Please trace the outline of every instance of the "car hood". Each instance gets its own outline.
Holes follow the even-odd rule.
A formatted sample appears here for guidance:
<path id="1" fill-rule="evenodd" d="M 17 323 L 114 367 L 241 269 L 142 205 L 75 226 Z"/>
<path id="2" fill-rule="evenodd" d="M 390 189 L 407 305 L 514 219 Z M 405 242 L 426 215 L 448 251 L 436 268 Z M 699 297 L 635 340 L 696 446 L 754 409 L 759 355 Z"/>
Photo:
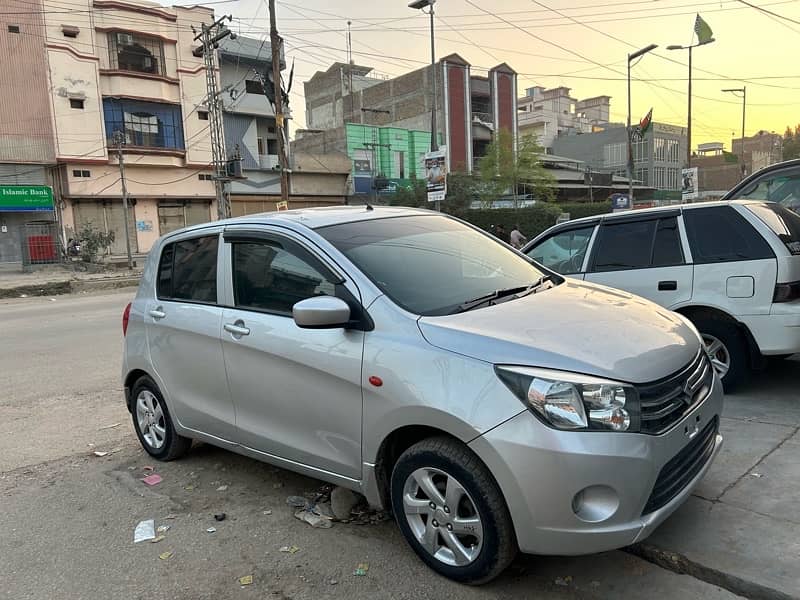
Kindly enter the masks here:
<path id="1" fill-rule="evenodd" d="M 519 299 L 454 315 L 420 318 L 418 324 L 425 339 L 434 346 L 495 364 L 525 365 L 593 375 L 631 383 L 651 382 L 670 375 L 688 364 L 700 352 L 701 342 L 694 328 L 682 317 L 649 301 L 619 290 L 567 278 L 562 284 Z"/>

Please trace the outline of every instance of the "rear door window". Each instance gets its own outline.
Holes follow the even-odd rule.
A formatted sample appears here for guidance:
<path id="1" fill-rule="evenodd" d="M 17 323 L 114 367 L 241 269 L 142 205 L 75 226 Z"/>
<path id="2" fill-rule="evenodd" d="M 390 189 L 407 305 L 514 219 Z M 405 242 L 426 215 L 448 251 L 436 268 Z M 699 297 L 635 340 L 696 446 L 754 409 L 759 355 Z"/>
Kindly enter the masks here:
<path id="1" fill-rule="evenodd" d="M 684 211 L 684 218 L 693 258 L 696 264 L 774 258 L 774 254 L 768 244 L 754 228 L 731 206 L 716 206 L 714 207 L 690 209 Z"/>
<path id="2" fill-rule="evenodd" d="M 771 229 L 785 245 L 790 252 L 795 255 L 800 255 L 800 215 L 793 211 L 779 204 L 765 204 L 748 204 L 746 207 L 768 225 Z"/>
<path id="3" fill-rule="evenodd" d="M 671 217 L 660 219 L 656 231 L 652 257 L 652 267 L 672 266 L 679 265 L 684 263 L 684 259 L 682 246 L 678 229 L 677 217 Z"/>
<path id="4" fill-rule="evenodd" d="M 593 271 L 598 272 L 643 268 L 651 266 L 651 258 L 654 236 L 658 222 L 656 219 L 618 223 L 611 222 L 602 225 L 598 234 L 594 252 Z"/>
<path id="5" fill-rule="evenodd" d="M 166 246 L 161 254 L 157 283 L 157 298 L 202 303 L 217 303 L 217 260 L 218 236 L 214 235 L 175 242 Z"/>

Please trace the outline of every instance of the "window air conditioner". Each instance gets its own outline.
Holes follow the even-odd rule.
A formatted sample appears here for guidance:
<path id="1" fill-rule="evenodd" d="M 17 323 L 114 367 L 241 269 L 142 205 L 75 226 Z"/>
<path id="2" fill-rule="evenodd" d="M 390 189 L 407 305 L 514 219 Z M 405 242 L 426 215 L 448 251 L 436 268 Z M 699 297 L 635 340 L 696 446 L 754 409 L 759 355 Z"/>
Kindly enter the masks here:
<path id="1" fill-rule="evenodd" d="M 117 44 L 125 46 L 129 46 L 133 45 L 133 35 L 128 33 L 116 33 Z"/>

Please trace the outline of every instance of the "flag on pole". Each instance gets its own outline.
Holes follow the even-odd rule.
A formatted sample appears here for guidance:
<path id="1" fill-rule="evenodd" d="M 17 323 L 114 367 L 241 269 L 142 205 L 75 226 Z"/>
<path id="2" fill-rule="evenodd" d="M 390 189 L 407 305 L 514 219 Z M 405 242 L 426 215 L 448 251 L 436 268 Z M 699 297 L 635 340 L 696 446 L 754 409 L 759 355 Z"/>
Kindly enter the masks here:
<path id="1" fill-rule="evenodd" d="M 697 36 L 698 44 L 705 44 L 710 42 L 713 38 L 713 32 L 709 25 L 697 13 L 694 29 Z"/>
<path id="2" fill-rule="evenodd" d="M 653 108 L 651 108 L 644 118 L 640 120 L 639 127 L 641 134 L 646 133 L 651 126 L 652 122 L 652 118 Z"/>

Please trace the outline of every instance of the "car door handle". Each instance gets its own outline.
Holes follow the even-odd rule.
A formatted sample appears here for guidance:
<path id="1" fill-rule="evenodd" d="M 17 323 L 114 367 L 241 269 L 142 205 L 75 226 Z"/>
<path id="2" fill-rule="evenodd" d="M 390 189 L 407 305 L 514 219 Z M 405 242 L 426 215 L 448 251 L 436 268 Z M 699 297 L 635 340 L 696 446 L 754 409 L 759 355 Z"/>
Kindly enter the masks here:
<path id="1" fill-rule="evenodd" d="M 158 307 L 150 310 L 149 314 L 153 319 L 158 320 L 162 319 L 167 316 L 165 312 L 164 312 L 162 307 Z"/>
<path id="2" fill-rule="evenodd" d="M 678 287 L 677 285 L 677 281 L 658 281 L 658 291 L 676 291 Z"/>
<path id="3" fill-rule="evenodd" d="M 224 329 L 229 332 L 235 337 L 245 336 L 250 334 L 250 329 L 246 327 L 243 320 L 238 320 L 233 323 L 228 323 L 224 324 Z"/>

